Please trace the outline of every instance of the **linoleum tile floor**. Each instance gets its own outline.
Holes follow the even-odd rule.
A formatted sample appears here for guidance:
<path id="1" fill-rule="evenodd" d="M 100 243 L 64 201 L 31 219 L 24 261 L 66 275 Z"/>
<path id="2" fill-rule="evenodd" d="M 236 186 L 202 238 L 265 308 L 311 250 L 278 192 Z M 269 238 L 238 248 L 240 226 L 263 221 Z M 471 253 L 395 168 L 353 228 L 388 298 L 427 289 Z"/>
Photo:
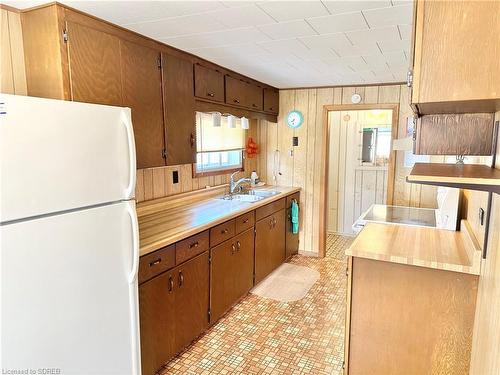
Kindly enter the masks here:
<path id="1" fill-rule="evenodd" d="M 246 297 L 205 333 L 163 368 L 161 375 L 174 374 L 310 374 L 342 374 L 344 332 L 346 300 L 346 258 L 343 252 L 353 240 L 349 236 L 327 235 L 327 256 L 321 259 L 297 255 L 291 258 L 290 263 L 312 268 L 320 272 L 320 278 L 303 299 L 288 304 L 250 294 Z"/>

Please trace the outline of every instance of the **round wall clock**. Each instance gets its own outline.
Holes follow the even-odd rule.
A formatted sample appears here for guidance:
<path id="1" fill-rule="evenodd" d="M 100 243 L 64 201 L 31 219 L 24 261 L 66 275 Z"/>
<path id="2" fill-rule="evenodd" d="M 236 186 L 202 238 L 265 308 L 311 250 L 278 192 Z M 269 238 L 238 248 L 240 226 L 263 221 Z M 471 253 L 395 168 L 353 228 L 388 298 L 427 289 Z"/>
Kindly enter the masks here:
<path id="1" fill-rule="evenodd" d="M 359 94 L 356 93 L 352 95 L 351 100 L 353 104 L 359 104 L 361 102 L 362 98 L 360 94 Z"/>
<path id="2" fill-rule="evenodd" d="M 297 128 L 301 126 L 304 120 L 302 113 L 299 111 L 294 110 L 294 111 L 289 112 L 287 116 L 287 125 L 291 128 Z"/>

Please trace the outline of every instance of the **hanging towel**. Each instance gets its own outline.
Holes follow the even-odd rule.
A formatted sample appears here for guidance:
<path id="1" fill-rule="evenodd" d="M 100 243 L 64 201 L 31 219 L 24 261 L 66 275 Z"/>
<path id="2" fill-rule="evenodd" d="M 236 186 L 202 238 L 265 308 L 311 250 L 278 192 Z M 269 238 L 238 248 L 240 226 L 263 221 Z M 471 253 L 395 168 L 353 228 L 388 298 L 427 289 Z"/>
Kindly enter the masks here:
<path id="1" fill-rule="evenodd" d="M 292 233 L 296 235 L 299 231 L 299 206 L 296 200 L 294 198 L 291 203 L 291 215 L 292 229 Z"/>

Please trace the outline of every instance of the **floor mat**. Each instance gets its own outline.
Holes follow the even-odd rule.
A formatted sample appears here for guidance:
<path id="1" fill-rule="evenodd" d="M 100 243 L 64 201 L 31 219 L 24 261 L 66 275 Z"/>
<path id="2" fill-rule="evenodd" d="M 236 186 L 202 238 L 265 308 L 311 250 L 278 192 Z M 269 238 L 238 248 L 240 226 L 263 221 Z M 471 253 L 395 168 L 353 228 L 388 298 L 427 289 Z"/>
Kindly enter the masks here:
<path id="1" fill-rule="evenodd" d="M 320 276 L 319 272 L 311 268 L 288 263 L 284 263 L 274 271 L 270 275 L 254 288 L 251 291 L 251 293 L 261 297 L 267 298 L 282 302 L 290 302 L 299 300 L 305 297 L 311 288 Z"/>

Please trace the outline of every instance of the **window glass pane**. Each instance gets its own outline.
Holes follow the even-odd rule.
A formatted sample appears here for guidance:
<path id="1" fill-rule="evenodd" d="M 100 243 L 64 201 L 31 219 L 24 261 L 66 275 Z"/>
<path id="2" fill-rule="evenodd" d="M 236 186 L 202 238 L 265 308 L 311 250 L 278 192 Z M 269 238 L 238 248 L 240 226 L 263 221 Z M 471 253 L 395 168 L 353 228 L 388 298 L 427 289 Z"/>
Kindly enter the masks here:
<path id="1" fill-rule="evenodd" d="M 231 151 L 221 151 L 198 153 L 197 157 L 196 172 L 203 172 L 215 170 L 242 168 L 242 150 L 233 150 Z"/>

